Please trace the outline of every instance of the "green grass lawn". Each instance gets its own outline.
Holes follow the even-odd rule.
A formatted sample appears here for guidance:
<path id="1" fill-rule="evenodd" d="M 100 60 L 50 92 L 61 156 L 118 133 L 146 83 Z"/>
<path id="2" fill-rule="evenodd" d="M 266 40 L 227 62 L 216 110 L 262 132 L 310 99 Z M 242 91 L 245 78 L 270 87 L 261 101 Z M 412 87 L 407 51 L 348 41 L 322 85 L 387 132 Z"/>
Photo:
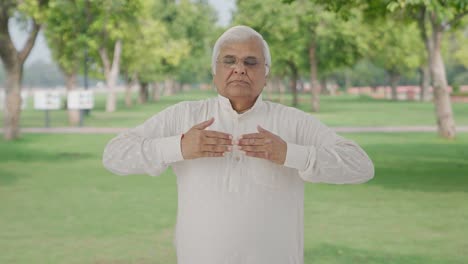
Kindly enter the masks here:
<path id="1" fill-rule="evenodd" d="M 342 95 L 333 97 L 329 96 L 321 96 L 321 113 L 313 114 L 329 126 L 387 126 L 418 125 L 435 125 L 434 105 L 430 102 L 408 102 L 400 101 L 396 102 L 385 100 L 377 100 L 367 97 Z M 144 105 L 136 105 L 130 109 L 125 107 L 123 94 L 118 94 L 118 110 L 114 113 L 108 113 L 104 112 L 105 98 L 104 94 L 96 94 L 95 108 L 84 120 L 84 126 L 111 127 L 133 127 L 143 122 L 154 114 L 175 103 L 186 100 L 197 100 L 215 96 L 216 92 L 193 90 L 170 96 L 162 97 L 160 101 L 156 103 L 152 102 Z M 32 98 L 30 98 L 28 108 L 22 112 L 21 121 L 21 127 L 44 127 L 45 112 L 32 109 Z M 468 103 L 453 103 L 453 110 L 457 125 L 468 125 Z M 51 127 L 60 127 L 67 126 L 67 116 L 64 110 L 50 111 Z M 306 112 L 310 111 L 310 94 L 300 94 L 300 102 L 298 107 Z M 291 105 L 291 95 L 285 95 L 283 104 Z M 273 95 L 272 100 L 279 101 L 279 95 Z M 268 99 L 266 93 L 263 98 Z M 0 123 L 4 117 L 0 116 Z M 136 93 L 134 97 L 136 102 Z"/>
<path id="2" fill-rule="evenodd" d="M 107 263 L 175 263 L 175 253 L 172 243 L 177 204 L 175 175 L 168 169 L 160 178 L 140 175 L 123 177 L 110 174 L 101 166 L 101 154 L 106 143 L 113 135 L 60 135 L 30 134 L 15 142 L 0 141 L 0 263 L 64 263 L 68 264 Z M 360 143 L 374 161 L 377 175 L 371 182 L 361 185 L 343 185 L 307 184 L 305 199 L 305 263 L 347 264 L 351 263 L 426 264 L 468 263 L 468 134 L 460 133 L 455 141 L 440 140 L 434 133 L 398 133 L 386 134 L 346 134 L 346 136 Z"/>

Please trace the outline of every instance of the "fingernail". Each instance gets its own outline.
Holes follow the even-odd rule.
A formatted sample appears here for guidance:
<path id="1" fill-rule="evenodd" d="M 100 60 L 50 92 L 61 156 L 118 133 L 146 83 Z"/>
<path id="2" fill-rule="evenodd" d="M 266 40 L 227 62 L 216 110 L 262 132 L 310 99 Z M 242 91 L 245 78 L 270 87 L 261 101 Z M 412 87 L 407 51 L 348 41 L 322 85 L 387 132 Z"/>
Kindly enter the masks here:
<path id="1" fill-rule="evenodd" d="M 232 147 L 230 146 L 226 149 L 228 149 L 228 151 L 232 151 Z M 224 153 L 223 152 L 223 154 L 224 154 Z"/>
<path id="2" fill-rule="evenodd" d="M 229 135 L 229 139 L 233 140 L 231 139 L 233 138 L 232 135 Z"/>

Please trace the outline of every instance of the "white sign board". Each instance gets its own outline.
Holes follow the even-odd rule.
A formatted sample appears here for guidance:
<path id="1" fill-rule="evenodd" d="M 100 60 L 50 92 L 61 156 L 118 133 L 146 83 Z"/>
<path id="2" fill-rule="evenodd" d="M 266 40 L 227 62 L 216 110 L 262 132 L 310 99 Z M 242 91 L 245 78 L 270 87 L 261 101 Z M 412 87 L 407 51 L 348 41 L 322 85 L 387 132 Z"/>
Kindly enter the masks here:
<path id="1" fill-rule="evenodd" d="M 68 97 L 67 101 L 68 105 L 68 109 L 92 109 L 94 106 L 94 99 L 92 91 L 86 90 L 79 90 L 75 91 L 72 91 L 68 92 Z"/>
<path id="2" fill-rule="evenodd" d="M 61 108 L 61 100 L 60 95 L 58 91 L 36 91 L 34 94 L 34 108 L 38 110 L 57 110 Z"/>
<path id="3" fill-rule="evenodd" d="M 6 104 L 6 95 L 4 91 L 0 91 L 0 109 L 4 110 L 4 108 Z M 22 91 L 21 94 L 22 103 L 21 104 L 21 109 L 25 109 L 27 105 L 27 93 L 26 91 Z"/>

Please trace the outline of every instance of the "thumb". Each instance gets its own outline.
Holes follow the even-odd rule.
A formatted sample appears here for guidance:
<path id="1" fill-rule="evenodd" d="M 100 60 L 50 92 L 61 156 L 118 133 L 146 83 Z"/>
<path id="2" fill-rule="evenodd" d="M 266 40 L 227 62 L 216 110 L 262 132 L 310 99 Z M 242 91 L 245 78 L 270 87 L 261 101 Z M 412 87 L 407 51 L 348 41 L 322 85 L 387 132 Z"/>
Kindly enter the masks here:
<path id="1" fill-rule="evenodd" d="M 257 125 L 257 129 L 260 133 L 265 132 L 267 133 L 270 132 L 259 125 Z"/>
<path id="2" fill-rule="evenodd" d="M 198 124 L 193 127 L 194 128 L 201 130 L 202 130 L 208 127 L 212 124 L 213 124 L 214 120 L 214 118 L 213 117 L 203 122 Z"/>

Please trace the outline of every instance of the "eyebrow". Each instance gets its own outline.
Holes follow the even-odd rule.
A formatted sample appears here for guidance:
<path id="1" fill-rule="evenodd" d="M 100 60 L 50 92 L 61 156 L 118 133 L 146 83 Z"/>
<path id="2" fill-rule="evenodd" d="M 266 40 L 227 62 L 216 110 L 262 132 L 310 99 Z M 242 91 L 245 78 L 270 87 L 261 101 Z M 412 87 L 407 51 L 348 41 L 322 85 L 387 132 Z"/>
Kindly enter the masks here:
<path id="1" fill-rule="evenodd" d="M 243 58 L 240 59 L 260 59 L 254 56 L 247 56 Z M 237 58 L 237 56 L 233 55 L 228 55 L 230 54 L 223 56 L 223 58 Z"/>

